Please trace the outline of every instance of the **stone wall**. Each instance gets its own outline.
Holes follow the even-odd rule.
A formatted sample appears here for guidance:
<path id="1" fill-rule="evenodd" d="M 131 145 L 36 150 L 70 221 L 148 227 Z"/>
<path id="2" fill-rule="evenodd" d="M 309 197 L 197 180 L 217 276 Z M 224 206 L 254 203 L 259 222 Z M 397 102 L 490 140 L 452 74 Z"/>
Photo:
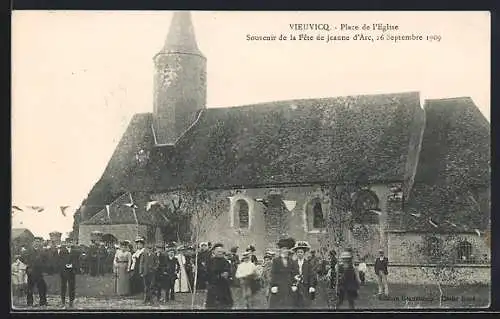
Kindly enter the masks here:
<path id="1" fill-rule="evenodd" d="M 426 263 L 425 257 L 422 253 L 421 245 L 424 245 L 424 237 L 428 236 L 431 234 L 424 233 L 398 232 L 388 232 L 388 257 L 391 262 L 395 263 L 418 264 L 422 264 Z M 467 240 L 472 246 L 472 254 L 479 258 L 485 254 L 489 260 L 491 257 L 491 249 L 486 240 L 476 234 L 466 233 L 459 234 L 455 234 L 457 241 Z M 444 240 L 449 235 L 445 234 L 432 234 L 432 235 Z M 456 249 L 451 244 L 447 249 Z"/>
<path id="2" fill-rule="evenodd" d="M 116 225 L 79 225 L 79 233 L 78 244 L 89 245 L 91 244 L 91 231 L 100 231 L 104 234 L 111 234 L 116 237 L 119 241 L 128 240 L 132 242 L 134 241 L 138 233 L 142 236 L 147 237 L 148 227 L 144 225 L 128 224 L 120 224 Z"/>
<path id="3" fill-rule="evenodd" d="M 409 284 L 435 284 L 437 280 L 436 273 L 436 265 L 400 265 L 394 264 L 388 267 L 388 283 Z M 476 284 L 491 284 L 491 265 L 458 265 L 453 267 L 453 270 L 441 270 L 444 271 L 453 271 L 453 276 L 445 275 L 443 277 L 444 279 L 443 284 L 447 285 L 451 285 L 459 283 Z M 366 275 L 366 281 L 371 282 L 378 282 L 373 268 L 373 264 L 367 264 L 368 268 L 368 271 Z"/>
<path id="4" fill-rule="evenodd" d="M 275 248 L 278 237 L 290 236 L 298 240 L 307 240 L 314 249 L 319 249 L 321 240 L 326 234 L 325 230 L 317 229 L 312 229 L 307 217 L 309 211 L 308 206 L 312 200 L 319 199 L 324 214 L 330 211 L 330 200 L 321 186 L 305 186 L 301 187 L 273 188 L 262 188 L 238 190 L 222 190 L 209 192 L 211 197 L 223 202 L 217 219 L 205 224 L 205 230 L 200 241 L 221 242 L 228 248 L 238 246 L 242 252 L 250 243 L 257 247 L 257 256 L 261 258 L 265 248 Z M 373 185 L 369 188 L 379 197 L 379 207 L 382 212 L 379 218 L 379 224 L 370 225 L 369 237 L 360 239 L 352 234 L 347 235 L 353 245 L 365 254 L 375 253 L 381 246 L 386 247 L 384 237 L 380 235 L 385 228 L 387 197 L 390 193 L 387 185 Z M 265 213 L 269 211 L 263 202 L 271 196 L 280 196 L 287 208 L 284 208 L 287 229 L 279 231 L 272 231 L 272 236 L 266 231 L 266 218 Z M 248 228 L 240 228 L 238 213 L 239 201 L 244 201 L 248 204 L 249 212 L 249 219 Z M 159 201 L 165 205 L 169 205 L 176 195 L 167 193 L 153 195 L 152 198 Z M 184 205 L 196 205 L 192 199 L 187 198 L 183 200 Z M 184 209 L 194 210 L 196 208 L 184 206 Z"/>

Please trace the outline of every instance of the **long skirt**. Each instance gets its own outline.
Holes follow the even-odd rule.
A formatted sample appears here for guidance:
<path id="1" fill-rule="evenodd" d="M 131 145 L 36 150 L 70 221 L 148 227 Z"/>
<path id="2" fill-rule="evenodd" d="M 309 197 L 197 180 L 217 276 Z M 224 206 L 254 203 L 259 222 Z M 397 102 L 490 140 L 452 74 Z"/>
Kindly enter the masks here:
<path id="1" fill-rule="evenodd" d="M 180 271 L 179 275 L 175 282 L 174 287 L 175 292 L 189 292 L 191 291 L 191 287 L 189 281 L 188 276 L 185 265 L 186 263 L 186 259 L 183 254 L 179 254 L 175 256 L 179 262 L 180 270 Z"/>
<path id="2" fill-rule="evenodd" d="M 125 263 L 121 264 L 118 264 L 116 274 L 116 294 L 120 296 L 125 296 L 130 294 L 131 293 L 130 288 L 130 277 L 129 273 L 127 269 L 128 265 Z"/>

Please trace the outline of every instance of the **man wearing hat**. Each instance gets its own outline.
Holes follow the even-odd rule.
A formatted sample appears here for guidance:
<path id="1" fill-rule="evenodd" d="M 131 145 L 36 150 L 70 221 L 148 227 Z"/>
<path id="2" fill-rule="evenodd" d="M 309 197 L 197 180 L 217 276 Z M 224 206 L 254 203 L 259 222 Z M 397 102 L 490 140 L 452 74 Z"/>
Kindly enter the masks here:
<path id="1" fill-rule="evenodd" d="M 144 293 L 144 304 L 153 304 L 153 296 L 155 288 L 155 277 L 158 270 L 158 260 L 155 254 L 149 246 L 144 248 L 143 252 L 141 255 L 139 261 L 139 273 L 143 281 Z"/>
<path id="2" fill-rule="evenodd" d="M 73 307 L 73 303 L 75 298 L 76 280 L 76 274 L 79 268 L 79 261 L 80 253 L 74 249 L 71 239 L 67 239 L 58 250 L 57 261 L 57 270 L 60 275 L 61 279 L 61 292 L 61 302 L 62 306 L 65 306 L 66 296 L 66 291 L 68 291 L 69 301 L 69 307 Z"/>
<path id="3" fill-rule="evenodd" d="M 43 249 L 43 238 L 39 237 L 35 237 L 31 249 L 27 249 L 21 256 L 21 260 L 27 267 L 26 271 L 27 275 L 27 306 L 33 306 L 33 291 L 35 286 L 37 286 L 39 297 L 39 306 L 47 306 L 47 301 L 46 294 L 47 286 L 43 274 L 46 270 L 47 258 L 46 254 Z"/>
<path id="4" fill-rule="evenodd" d="M 175 300 L 175 281 L 178 279 L 180 270 L 180 265 L 178 260 L 175 256 L 175 247 L 172 245 L 168 245 L 166 251 L 167 251 L 167 255 L 165 259 L 165 266 L 164 271 L 166 287 L 165 301 Z"/>
<path id="5" fill-rule="evenodd" d="M 308 308 L 310 305 L 310 301 L 314 299 L 316 290 L 317 282 L 317 277 L 309 260 L 305 258 L 305 253 L 310 250 L 310 245 L 305 241 L 297 241 L 295 245 L 292 249 L 297 257 L 296 261 L 299 272 L 297 283 L 298 290 L 296 296 L 295 294 L 296 300 L 295 306 L 300 309 Z"/>
<path id="6" fill-rule="evenodd" d="M 346 297 L 348 299 L 349 307 L 350 309 L 354 309 L 354 302 L 358 295 L 358 291 L 360 287 L 360 283 L 359 274 L 356 268 L 353 263 L 353 257 L 351 252 L 347 250 L 341 253 L 340 258 L 341 262 L 335 266 L 336 276 L 337 298 L 337 307 L 339 307 L 343 302 Z"/>
<path id="7" fill-rule="evenodd" d="M 184 252 L 185 264 L 185 268 L 189 284 L 190 291 L 191 290 L 193 290 L 194 282 L 195 259 L 195 251 L 194 246 L 190 245 L 186 247 L 185 246 Z"/>
<path id="8" fill-rule="evenodd" d="M 384 256 L 384 251 L 383 249 L 379 249 L 379 256 L 375 261 L 374 266 L 374 270 L 377 277 L 378 285 L 378 295 L 380 296 L 384 294 L 385 294 L 387 297 L 389 293 L 387 280 L 388 270 L 388 258 Z"/>
<path id="9" fill-rule="evenodd" d="M 232 286 L 239 286 L 239 284 L 238 280 L 235 279 L 235 274 L 240 261 L 238 254 L 237 255 L 238 247 L 236 246 L 231 248 L 229 256 L 229 260 L 231 265 L 231 278 L 233 278 L 232 284 L 234 285 Z"/>
<path id="10" fill-rule="evenodd" d="M 199 244 L 199 248 L 197 264 L 197 269 L 198 273 L 197 278 L 197 287 L 195 287 L 199 290 L 203 290 L 206 289 L 207 273 L 207 266 L 210 258 L 210 254 L 211 252 L 208 247 L 208 243 L 206 242 L 202 242 Z"/>
<path id="11" fill-rule="evenodd" d="M 231 309 L 233 305 L 233 301 L 230 284 L 230 276 L 231 268 L 229 263 L 224 256 L 224 247 L 222 243 L 218 243 L 213 246 L 213 258 L 210 259 L 207 266 L 207 283 L 208 281 L 206 300 L 206 309 Z"/>
<path id="12" fill-rule="evenodd" d="M 157 243 L 155 246 L 155 253 L 158 260 L 158 269 L 155 276 L 155 294 L 159 302 L 166 300 L 161 298 L 162 290 L 168 291 L 167 290 L 166 265 L 166 255 L 164 251 L 164 243 Z"/>
<path id="13" fill-rule="evenodd" d="M 269 306 L 270 309 L 290 309 L 295 307 L 295 300 L 294 296 L 297 292 L 297 287 L 295 284 L 295 278 L 299 273 L 298 264 L 291 259 L 290 254 L 290 250 L 295 244 L 294 238 L 280 239 L 277 244 L 279 249 L 279 256 L 273 260 L 271 268 L 271 276 Z"/>

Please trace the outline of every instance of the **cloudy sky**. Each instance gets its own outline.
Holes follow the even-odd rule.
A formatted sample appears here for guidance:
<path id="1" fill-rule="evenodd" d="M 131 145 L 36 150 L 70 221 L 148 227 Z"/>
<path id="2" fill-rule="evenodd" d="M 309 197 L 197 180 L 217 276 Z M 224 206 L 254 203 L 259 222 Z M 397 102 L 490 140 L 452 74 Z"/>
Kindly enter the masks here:
<path id="1" fill-rule="evenodd" d="M 490 105 L 490 21 L 488 12 L 429 12 L 385 12 L 192 12 L 199 47 L 208 59 L 208 107 L 222 107 L 284 99 L 340 96 L 344 95 L 420 91 L 423 99 L 471 96 L 489 121 Z M 13 227 L 29 227 L 34 233 L 44 236 L 56 229 L 64 233 L 71 230 L 73 207 L 67 217 L 62 216 L 57 206 L 66 205 L 78 206 L 101 175 L 116 145 L 134 112 L 152 112 L 153 82 L 153 56 L 162 47 L 170 22 L 172 12 L 14 11 L 12 21 L 12 102 L 13 205 L 39 205 L 47 208 L 43 213 L 24 212 L 14 215 Z M 390 42 L 351 41 L 328 43 L 321 41 L 289 41 L 259 42 L 246 40 L 246 35 L 291 34 L 290 23 L 326 23 L 334 26 L 378 23 L 398 25 L 400 29 L 390 34 L 441 35 L 441 42 Z M 352 36 L 357 32 L 345 33 Z"/>

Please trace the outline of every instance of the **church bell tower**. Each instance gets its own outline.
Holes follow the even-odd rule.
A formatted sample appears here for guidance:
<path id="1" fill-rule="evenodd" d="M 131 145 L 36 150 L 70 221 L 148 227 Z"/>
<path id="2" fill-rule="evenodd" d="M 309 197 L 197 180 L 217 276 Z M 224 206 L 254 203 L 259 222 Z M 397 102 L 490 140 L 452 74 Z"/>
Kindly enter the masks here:
<path id="1" fill-rule="evenodd" d="M 206 59 L 197 46 L 191 15 L 189 11 L 174 12 L 168 35 L 164 45 L 160 52 L 154 56 L 155 71 L 154 80 L 154 96 L 153 131 L 156 145 L 175 145 L 176 141 L 193 125 L 206 107 L 206 91 L 207 87 L 206 76 Z"/>

